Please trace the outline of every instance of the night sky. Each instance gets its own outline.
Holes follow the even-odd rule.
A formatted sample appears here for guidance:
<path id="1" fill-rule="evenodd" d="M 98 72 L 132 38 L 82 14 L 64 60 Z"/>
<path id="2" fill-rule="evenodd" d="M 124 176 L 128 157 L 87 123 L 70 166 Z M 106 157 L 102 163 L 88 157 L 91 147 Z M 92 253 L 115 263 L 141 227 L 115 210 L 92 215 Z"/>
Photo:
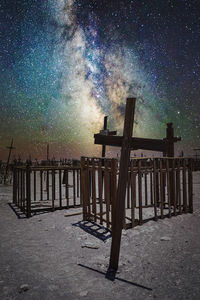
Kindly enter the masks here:
<path id="1" fill-rule="evenodd" d="M 176 146 L 177 156 L 183 148 L 185 155 L 193 154 L 192 149 L 200 146 L 200 103 L 199 99 L 200 41 L 200 2 L 196 0 L 136 0 L 132 1 L 104 0 L 91 1 L 87 0 L 1 0 L 0 9 L 1 34 L 0 55 L 0 160 L 8 157 L 6 148 L 14 137 L 15 156 L 38 158 L 45 158 L 46 144 L 50 144 L 50 155 L 57 157 L 79 157 L 83 155 L 100 155 L 102 146 L 94 146 L 93 134 L 102 129 L 104 115 L 109 115 L 108 126 L 110 130 L 118 130 L 119 135 L 122 131 L 126 96 L 137 96 L 136 111 L 133 136 L 159 138 L 165 137 L 166 122 L 173 122 L 176 135 L 183 138 Z"/>

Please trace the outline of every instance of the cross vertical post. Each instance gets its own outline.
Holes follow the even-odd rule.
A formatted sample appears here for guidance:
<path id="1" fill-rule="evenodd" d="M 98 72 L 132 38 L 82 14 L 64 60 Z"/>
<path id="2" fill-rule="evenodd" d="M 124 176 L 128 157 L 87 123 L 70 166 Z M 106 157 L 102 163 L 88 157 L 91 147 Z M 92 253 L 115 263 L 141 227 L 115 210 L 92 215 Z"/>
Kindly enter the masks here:
<path id="1" fill-rule="evenodd" d="M 128 176 L 128 170 L 130 159 L 131 143 L 133 127 L 135 107 L 136 98 L 128 98 L 126 104 L 125 118 L 124 125 L 122 145 L 120 163 L 119 178 L 117 192 L 116 204 L 113 218 L 112 235 L 112 239 L 110 259 L 109 268 L 108 273 L 115 273 L 117 271 L 118 267 L 120 248 L 121 238 L 123 223 L 123 218 L 125 210 L 125 203 L 126 187 Z"/>
<path id="2" fill-rule="evenodd" d="M 174 157 L 174 133 L 173 124 L 171 123 L 167 123 L 166 136 L 166 137 L 168 141 L 167 156 L 168 157 Z"/>
<path id="3" fill-rule="evenodd" d="M 104 116 L 104 125 L 103 130 L 107 130 L 107 120 L 108 116 Z M 102 158 L 106 157 L 105 156 L 106 150 L 106 145 L 102 145 Z"/>

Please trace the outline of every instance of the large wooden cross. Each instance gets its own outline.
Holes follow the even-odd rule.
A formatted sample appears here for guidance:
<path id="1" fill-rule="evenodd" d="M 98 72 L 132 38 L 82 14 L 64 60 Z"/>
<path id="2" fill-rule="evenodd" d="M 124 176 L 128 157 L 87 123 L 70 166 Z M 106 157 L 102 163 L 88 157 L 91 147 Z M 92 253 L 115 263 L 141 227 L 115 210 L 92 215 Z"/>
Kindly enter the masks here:
<path id="1" fill-rule="evenodd" d="M 118 268 L 119 254 L 120 250 L 121 236 L 123 222 L 123 218 L 125 207 L 125 202 L 126 186 L 128 174 L 128 168 L 130 157 L 130 152 L 132 144 L 132 134 L 134 118 L 135 104 L 136 98 L 128 98 L 126 105 L 125 117 L 123 135 L 122 137 L 117 136 L 113 136 L 98 134 L 94 135 L 96 144 L 115 146 L 121 147 L 121 155 L 119 177 L 116 204 L 115 214 L 114 215 L 112 229 L 112 243 L 111 248 L 110 263 L 109 267 L 110 273 L 115 273 Z"/>
<path id="2" fill-rule="evenodd" d="M 123 225 L 123 218 L 125 210 L 125 203 L 126 187 L 128 175 L 128 169 L 130 158 L 130 151 L 133 150 L 140 149 L 151 150 L 156 151 L 167 152 L 168 142 L 167 140 L 163 140 L 142 138 L 136 138 L 132 137 L 133 126 L 134 120 L 135 104 L 136 100 L 135 98 L 127 98 L 126 105 L 124 125 L 123 136 L 113 136 L 101 134 L 94 134 L 95 144 L 114 146 L 121 147 L 121 154 L 120 163 L 119 178 L 118 183 L 116 204 L 112 227 L 112 239 L 110 259 L 108 274 L 115 274 L 118 268 L 119 257 L 121 238 L 122 229 Z M 111 275 L 111 279 L 114 275 Z"/>

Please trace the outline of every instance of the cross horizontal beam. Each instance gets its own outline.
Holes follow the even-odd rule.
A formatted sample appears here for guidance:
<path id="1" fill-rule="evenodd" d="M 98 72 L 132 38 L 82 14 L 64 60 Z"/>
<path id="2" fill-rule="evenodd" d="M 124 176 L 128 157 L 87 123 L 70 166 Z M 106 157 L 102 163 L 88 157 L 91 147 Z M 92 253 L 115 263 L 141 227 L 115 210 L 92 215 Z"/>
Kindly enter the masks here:
<path id="1" fill-rule="evenodd" d="M 170 139 L 166 138 L 162 139 L 165 141 L 176 142 L 181 141 L 181 137 L 174 137 Z"/>
<path id="2" fill-rule="evenodd" d="M 155 139 L 143 138 L 139 138 L 133 137 L 135 138 L 131 138 L 131 144 L 130 146 L 131 150 L 136 150 L 140 149 L 147 150 L 156 151 L 160 151 L 162 152 L 167 150 L 168 142 L 167 140 Z M 94 136 L 95 140 L 95 144 L 99 144 L 103 145 L 120 147 L 122 146 L 123 136 L 107 136 L 99 134 L 95 134 Z"/>

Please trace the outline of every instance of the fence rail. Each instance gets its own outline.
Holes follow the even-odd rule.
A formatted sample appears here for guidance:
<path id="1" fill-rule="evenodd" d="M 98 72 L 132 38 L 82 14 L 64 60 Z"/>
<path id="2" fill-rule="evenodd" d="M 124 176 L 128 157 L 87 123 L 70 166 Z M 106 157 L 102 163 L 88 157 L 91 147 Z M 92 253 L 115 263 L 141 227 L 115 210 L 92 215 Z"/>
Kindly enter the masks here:
<path id="1" fill-rule="evenodd" d="M 193 209 L 192 174 L 192 160 L 184 158 L 139 158 L 130 160 L 128 172 L 128 179 L 126 193 L 125 213 L 124 217 L 123 226 L 125 228 L 133 227 L 138 224 L 143 224 L 146 220 L 151 219 L 157 220 L 166 216 L 170 216 L 188 212 L 192 213 Z M 92 220 L 112 229 L 112 221 L 115 210 L 115 206 L 119 168 L 119 162 L 115 159 L 108 159 L 81 157 L 81 194 L 83 206 L 83 220 Z"/>
<path id="2" fill-rule="evenodd" d="M 13 171 L 13 203 L 24 213 L 29 217 L 34 213 L 38 211 L 45 210 L 52 210 L 64 208 L 76 207 L 81 206 L 80 191 L 80 167 L 70 166 L 53 166 L 49 167 L 45 166 L 41 167 L 23 166 L 15 167 Z"/>

